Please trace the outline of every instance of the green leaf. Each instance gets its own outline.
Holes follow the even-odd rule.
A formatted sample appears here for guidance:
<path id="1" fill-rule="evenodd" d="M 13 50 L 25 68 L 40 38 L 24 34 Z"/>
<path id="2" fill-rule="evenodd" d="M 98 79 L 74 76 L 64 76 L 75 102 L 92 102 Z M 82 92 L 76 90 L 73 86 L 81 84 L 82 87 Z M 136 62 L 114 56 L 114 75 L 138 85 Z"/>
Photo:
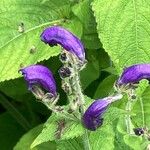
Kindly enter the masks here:
<path id="1" fill-rule="evenodd" d="M 56 140 L 56 141 L 72 139 L 76 137 L 78 137 L 82 135 L 83 135 L 84 131 L 84 129 L 81 123 L 76 121 L 70 120 L 66 120 L 65 118 L 65 127 L 60 137 L 60 140 L 57 135 L 58 129 L 58 121 L 64 119 L 63 117 L 58 116 L 55 114 L 53 114 L 47 121 L 44 125 L 44 127 L 42 131 L 37 137 L 32 144 L 31 147 L 32 148 L 40 144 L 45 142 L 50 141 Z M 87 108 L 93 101 L 93 100 L 86 96 L 85 97 L 85 103 L 86 101 L 85 107 Z"/>
<path id="2" fill-rule="evenodd" d="M 123 118 L 125 114 L 125 111 L 116 107 L 113 107 L 113 106 L 109 108 L 108 109 L 103 116 L 104 120 L 103 126 L 111 124 L 113 124 L 113 121 L 117 120 L 115 119 Z"/>
<path id="3" fill-rule="evenodd" d="M 140 127 L 147 126 L 149 129 L 150 127 L 150 110 L 149 112 L 150 104 L 150 98 L 149 100 L 150 94 L 150 87 L 147 87 L 145 91 L 143 92 L 142 97 L 139 98 L 133 108 L 133 113 L 137 114 L 136 115 L 132 117 L 134 122 L 135 122 L 136 125 Z"/>
<path id="4" fill-rule="evenodd" d="M 82 88 L 85 89 L 88 85 L 89 87 L 90 83 L 98 78 L 100 74 L 100 63 L 99 58 L 100 50 L 86 50 L 86 58 L 88 61 L 88 62 L 85 68 L 81 71 L 80 76 L 81 81 L 82 85 Z"/>
<path id="5" fill-rule="evenodd" d="M 116 130 L 115 131 L 115 135 L 114 146 L 115 146 L 114 150 L 119 150 L 117 149 L 124 150 L 132 150 L 129 146 L 125 144 L 123 136 L 124 136 L 124 135 L 120 133 Z"/>
<path id="6" fill-rule="evenodd" d="M 57 141 L 57 150 L 83 150 L 83 142 L 81 137 L 76 138 L 67 140 Z"/>
<path id="7" fill-rule="evenodd" d="M 102 98 L 107 96 L 112 92 L 113 88 L 113 86 L 117 78 L 118 77 L 114 75 L 110 75 L 101 82 L 100 83 L 98 87 L 95 92 L 94 97 L 95 98 Z"/>
<path id="8" fill-rule="evenodd" d="M 84 129 L 81 123 L 79 122 L 74 121 L 70 120 L 65 120 L 65 127 L 61 134 L 60 138 L 58 138 L 58 121 L 64 119 L 54 114 L 49 118 L 45 124 L 44 128 L 40 134 L 37 137 L 32 144 L 31 147 L 32 148 L 36 146 L 45 142 L 50 141 L 56 140 L 56 142 L 58 142 L 62 140 L 66 140 L 76 138 L 83 135 L 84 133 Z M 114 107 L 112 107 L 105 113 L 104 118 L 104 123 L 102 127 L 103 128 L 108 125 L 111 125 L 113 121 L 120 117 L 122 117 L 123 114 L 124 116 L 124 111 Z M 90 106 L 89 105 L 94 101 L 89 98 L 85 96 L 86 106 L 85 105 L 86 109 Z"/>
<path id="9" fill-rule="evenodd" d="M 135 102 L 134 100 L 132 105 L 133 105 L 132 111 L 134 115 L 132 117 L 133 122 L 136 126 L 143 127 L 147 126 L 149 124 L 149 120 L 148 122 L 145 122 L 145 120 L 149 115 L 150 114 L 146 107 L 149 104 L 147 104 L 148 102 L 142 97 L 145 95 L 145 91 L 146 92 L 149 85 L 149 81 L 145 79 L 144 79 L 140 81 L 137 88 L 135 90 L 136 98 Z"/>
<path id="10" fill-rule="evenodd" d="M 146 89 L 149 85 L 149 81 L 145 79 L 144 79 L 140 81 L 136 90 L 136 95 L 140 98 Z"/>
<path id="11" fill-rule="evenodd" d="M 58 121 L 61 119 L 59 118 L 55 115 L 54 115 L 50 117 L 45 124 L 45 126 L 41 133 L 39 134 L 32 144 L 31 147 L 32 148 L 40 144 L 48 141 L 59 140 L 57 136 L 58 128 Z M 84 131 L 84 129 L 81 124 L 77 123 L 79 122 L 71 121 L 66 121 L 64 130 L 60 137 L 62 141 L 63 140 L 72 139 L 72 138 L 77 137 L 82 135 Z"/>
<path id="12" fill-rule="evenodd" d="M 31 150 L 30 147 L 30 146 L 34 140 L 42 130 L 43 129 L 43 125 L 38 125 L 38 126 L 34 128 L 21 137 L 21 138 L 14 148 L 14 150 Z M 45 148 L 48 148 L 50 150 L 55 150 L 56 148 L 54 143 L 52 142 L 46 142 L 48 143 L 44 143 L 40 145 L 39 145 L 32 149 L 33 150 L 45 150 Z"/>
<path id="13" fill-rule="evenodd" d="M 125 134 L 124 139 L 125 144 L 126 144 L 132 148 L 132 150 L 142 150 L 146 149 L 146 144 L 147 146 L 148 142 L 145 143 L 145 139 L 141 138 L 143 137 L 136 136 L 126 135 Z"/>
<path id="14" fill-rule="evenodd" d="M 71 3 L 67 0 L 56 0 L 58 1 L 52 0 L 42 0 L 44 1 L 38 0 L 36 2 L 36 6 L 34 0 L 17 0 L 7 1 L 2 0 L 0 3 L 0 20 L 2 23 L 0 26 L 1 30 L 0 31 L 0 45 L 1 43 L 0 52 L 0 77 L 1 75 L 0 81 L 2 81 L 16 78 L 20 76 L 18 71 L 21 67 L 26 66 L 30 64 L 34 64 L 40 61 L 48 59 L 51 57 L 56 56 L 60 53 L 60 47 L 58 46 L 52 48 L 40 41 L 40 35 L 44 28 L 51 26 L 55 24 L 62 25 L 66 28 L 71 31 L 78 36 L 81 37 L 82 33 L 82 26 L 78 19 L 74 17 L 72 19 L 70 16 L 70 8 Z M 25 31 L 22 33 L 18 33 L 18 28 L 20 23 L 24 24 Z M 64 18 L 68 18 L 69 19 L 64 22 Z M 34 53 L 30 51 L 34 49 Z"/>
<path id="15" fill-rule="evenodd" d="M 18 79 L 7 81 L 1 83 L 0 86 L 0 91 L 1 91 L 7 95 L 8 96 L 15 99 L 15 100 L 19 100 L 19 99 L 22 95 L 27 93 L 28 92 L 27 90 L 27 86 L 23 78 L 18 78 Z"/>
<path id="16" fill-rule="evenodd" d="M 105 126 L 99 129 L 95 132 L 91 132 L 90 137 L 90 141 L 92 150 L 112 150 L 114 147 L 114 138 L 115 134 L 113 130 L 112 126 L 108 125 L 106 126 Z"/>
<path id="17" fill-rule="evenodd" d="M 117 75 L 117 72 L 115 68 L 113 67 L 109 67 L 104 69 L 101 71 L 105 71 L 111 74 L 116 75 Z"/>
<path id="18" fill-rule="evenodd" d="M 26 130 L 30 129 L 31 126 L 27 120 L 18 108 L 9 101 L 5 96 L 5 94 L 4 96 L 1 92 L 0 95 L 0 103 L 10 114 L 18 123 L 19 124 Z"/>
<path id="19" fill-rule="evenodd" d="M 11 117 L 9 113 L 4 113 L 0 115 L 0 144 L 1 148 L 0 149 L 3 150 L 12 150 L 13 146 L 15 145 L 18 140 L 22 135 L 24 133 L 24 129 Z"/>
<path id="20" fill-rule="evenodd" d="M 101 76 L 102 71 L 103 69 L 108 67 L 109 65 L 110 67 L 110 59 L 107 53 L 102 49 L 93 50 L 92 48 L 92 50 L 86 49 L 86 58 L 88 62 L 87 63 L 86 68 L 81 71 L 81 75 L 80 80 L 81 78 L 82 87 L 85 91 L 86 88 L 86 94 L 91 96 L 91 98 L 92 96 L 93 98 L 92 93 L 94 94 L 95 90 L 99 84 L 99 78 L 102 77 L 103 79 L 103 75 Z M 97 83 L 95 85 L 94 81 L 95 82 Z M 90 94 L 89 92 L 90 90 Z M 94 84 L 94 87 L 93 85 Z"/>
<path id="21" fill-rule="evenodd" d="M 136 0 L 129 1 L 131 0 L 114 0 L 116 1 L 110 0 L 94 0 L 92 7 L 94 14 L 96 18 L 97 26 L 98 33 L 104 48 L 111 58 L 114 64 L 117 68 L 117 71 L 120 72 L 125 67 L 133 64 L 140 63 L 149 62 L 150 60 L 150 19 L 149 10 L 150 2 L 149 0 L 141 1 L 143 0 L 134 1 Z"/>
<path id="22" fill-rule="evenodd" d="M 92 49 L 97 49 L 101 47 L 101 44 L 98 38 L 98 35 L 96 29 L 96 24 L 95 20 L 91 7 L 91 0 L 85 0 L 83 1 L 82 1 L 74 6 L 73 6 L 72 10 L 75 15 L 79 18 L 82 23 L 84 27 L 82 39 L 84 44 L 85 48 Z"/>
<path id="23" fill-rule="evenodd" d="M 120 142 L 123 143 L 121 142 L 125 143 L 123 145 L 121 144 L 124 149 L 138 150 L 142 150 L 146 149 L 147 144 L 148 146 L 149 141 L 143 136 L 137 136 L 133 134 L 127 134 L 126 129 L 125 120 L 124 118 L 120 118 L 117 124 L 117 129 L 116 133 L 118 133 L 115 135 L 119 135 L 120 139 L 121 138 Z"/>

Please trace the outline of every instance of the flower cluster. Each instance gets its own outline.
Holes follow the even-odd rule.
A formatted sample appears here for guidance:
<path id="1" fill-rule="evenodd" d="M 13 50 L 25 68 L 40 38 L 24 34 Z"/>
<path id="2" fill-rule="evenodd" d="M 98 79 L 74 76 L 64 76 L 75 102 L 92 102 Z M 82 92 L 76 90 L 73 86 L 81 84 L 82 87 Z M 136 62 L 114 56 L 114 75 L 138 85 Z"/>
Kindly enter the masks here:
<path id="1" fill-rule="evenodd" d="M 71 113 L 84 105 L 84 99 L 80 85 L 79 80 L 78 72 L 81 68 L 85 61 L 85 54 L 83 45 L 77 37 L 67 30 L 59 26 L 53 26 L 45 29 L 41 35 L 41 40 L 45 43 L 51 46 L 56 46 L 58 43 L 63 48 L 60 57 L 61 62 L 62 60 L 63 66 L 59 69 L 59 73 L 62 80 L 62 86 L 65 92 L 69 95 L 68 97 L 70 101 L 70 109 L 66 111 L 69 113 L 66 115 L 70 116 Z M 52 73 L 49 69 L 44 66 L 40 65 L 32 65 L 27 67 L 20 69 L 21 72 L 28 84 L 29 90 L 39 99 L 43 101 L 41 102 L 47 103 L 48 101 L 48 105 L 52 105 L 50 100 L 55 100 L 54 106 L 49 108 L 56 108 L 56 104 L 58 99 L 58 95 L 56 91 L 56 84 Z M 103 120 L 103 115 L 111 103 L 122 98 L 122 94 L 114 94 L 116 95 L 106 97 L 106 98 L 95 100 L 87 109 L 87 110 L 82 113 L 81 120 L 85 128 L 90 129 L 88 130 L 94 131 L 103 124 L 104 118 Z M 116 85 L 118 88 L 126 85 L 138 83 L 141 79 L 150 79 L 150 64 L 138 64 L 129 67 L 125 69 L 119 79 L 117 80 Z M 56 110 L 64 110 L 60 108 Z"/>

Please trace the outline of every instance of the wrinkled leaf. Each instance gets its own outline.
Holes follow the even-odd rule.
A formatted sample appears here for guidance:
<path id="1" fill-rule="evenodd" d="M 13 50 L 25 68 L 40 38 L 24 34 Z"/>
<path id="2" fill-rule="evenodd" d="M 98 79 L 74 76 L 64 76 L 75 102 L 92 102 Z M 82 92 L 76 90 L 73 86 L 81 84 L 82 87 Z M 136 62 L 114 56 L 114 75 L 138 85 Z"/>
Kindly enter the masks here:
<path id="1" fill-rule="evenodd" d="M 38 125 L 38 126 L 29 131 L 24 135 L 23 135 L 19 141 L 14 148 L 14 150 L 27 150 L 31 150 L 31 149 L 30 148 L 30 146 L 34 140 L 42 130 L 43 129 L 43 125 Z M 47 148 L 50 150 L 54 150 L 56 149 L 55 145 L 56 144 L 52 142 L 48 142 L 46 143 L 42 143 L 44 144 L 39 145 L 36 147 L 32 149 L 32 150 L 45 150 Z"/>
<path id="2" fill-rule="evenodd" d="M 99 36 L 104 48 L 111 58 L 114 64 L 117 68 L 117 71 L 120 73 L 123 68 L 130 65 L 138 63 L 149 62 L 150 62 L 150 27 L 149 29 L 150 23 L 150 17 L 149 13 L 150 7 L 150 1 L 148 0 L 143 1 L 143 0 L 132 1 L 128 0 L 123 1 L 121 0 L 114 0 L 116 1 L 108 0 L 94 0 L 92 9 L 93 9 L 97 24 L 97 29 Z"/>
<path id="3" fill-rule="evenodd" d="M 82 39 L 85 47 L 89 49 L 97 49 L 101 47 L 101 44 L 98 38 L 98 35 L 96 29 L 96 24 L 95 20 L 91 6 L 91 0 L 85 0 L 73 6 L 72 10 L 75 15 L 79 18 L 82 23 L 84 28 L 83 33 Z"/>
<path id="4" fill-rule="evenodd" d="M 2 81 L 16 78 L 20 76 L 18 72 L 19 69 L 30 64 L 34 64 L 40 61 L 48 59 L 53 56 L 57 56 L 60 52 L 60 46 L 52 48 L 40 41 L 40 35 L 44 28 L 57 24 L 62 25 L 80 37 L 81 37 L 82 33 L 82 26 L 80 22 L 75 18 L 70 18 L 70 2 L 66 0 L 62 1 L 61 0 L 55 1 L 56 0 L 48 1 L 50 0 L 45 1 L 37 0 L 35 6 L 35 1 L 33 0 L 28 1 L 24 0 L 17 0 L 7 1 L 2 0 L 0 3 L 0 20 L 2 23 L 0 26 L 0 28 L 5 30 L 0 30 L 0 45 L 1 43 L 0 52 L 0 77 L 1 75 L 0 81 Z M 25 31 L 23 33 L 19 33 L 18 28 L 22 25 Z M 69 19 L 64 22 L 64 18 L 69 18 Z"/>

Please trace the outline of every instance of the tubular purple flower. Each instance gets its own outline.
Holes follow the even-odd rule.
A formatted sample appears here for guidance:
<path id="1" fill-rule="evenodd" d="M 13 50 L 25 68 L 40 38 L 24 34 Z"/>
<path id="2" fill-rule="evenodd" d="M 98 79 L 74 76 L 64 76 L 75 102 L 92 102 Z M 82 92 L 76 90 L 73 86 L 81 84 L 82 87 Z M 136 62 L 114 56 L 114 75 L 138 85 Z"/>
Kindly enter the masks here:
<path id="1" fill-rule="evenodd" d="M 33 65 L 26 67 L 22 69 L 20 69 L 21 72 L 28 84 L 28 89 L 32 91 L 34 90 L 34 86 L 39 86 L 45 90 L 53 96 L 55 97 L 57 95 L 56 90 L 56 84 L 51 71 L 46 67 L 41 65 Z"/>
<path id="2" fill-rule="evenodd" d="M 112 96 L 97 100 L 92 103 L 85 112 L 82 118 L 83 125 L 88 129 L 92 131 L 94 131 L 103 124 L 103 119 L 102 117 L 104 113 L 108 107 L 111 103 L 122 98 L 122 97 L 121 93 L 120 95 Z"/>
<path id="3" fill-rule="evenodd" d="M 57 46 L 55 45 L 59 44 L 66 50 L 77 56 L 80 59 L 78 60 L 84 61 L 85 59 L 85 54 L 83 45 L 79 39 L 77 37 L 67 30 L 59 26 L 51 26 L 53 27 L 49 27 L 45 29 L 41 35 L 41 40 L 45 43 L 50 45 L 51 46 Z"/>
<path id="4" fill-rule="evenodd" d="M 133 65 L 125 69 L 120 77 L 117 82 L 117 85 L 124 85 L 132 83 L 138 83 L 140 80 L 145 79 L 150 79 L 150 64 L 135 64 L 137 65 Z"/>

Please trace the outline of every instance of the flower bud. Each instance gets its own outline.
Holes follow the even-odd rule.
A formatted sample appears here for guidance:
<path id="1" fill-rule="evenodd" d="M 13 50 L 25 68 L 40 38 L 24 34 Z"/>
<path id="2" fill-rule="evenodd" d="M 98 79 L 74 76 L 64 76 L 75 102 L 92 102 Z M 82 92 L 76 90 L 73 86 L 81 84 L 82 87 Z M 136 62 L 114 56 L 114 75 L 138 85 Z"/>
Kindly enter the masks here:
<path id="1" fill-rule="evenodd" d="M 61 78 L 65 78 L 70 76 L 71 74 L 71 72 L 69 68 L 67 67 L 61 67 L 59 70 L 59 74 Z"/>
<path id="2" fill-rule="evenodd" d="M 94 131 L 103 124 L 103 119 L 102 117 L 104 113 L 108 107 L 111 103 L 122 98 L 122 97 L 121 93 L 120 95 L 112 96 L 97 100 L 92 103 L 85 112 L 82 118 L 83 125 L 88 129 L 92 131 Z"/>
<path id="3" fill-rule="evenodd" d="M 49 27 L 45 29 L 41 35 L 41 40 L 45 43 L 50 45 L 51 46 L 57 46 L 55 45 L 59 44 L 66 50 L 73 54 L 79 58 L 79 60 L 84 61 L 85 59 L 85 54 L 83 45 L 79 39 L 77 37 L 67 30 L 59 26 L 51 26 L 53 27 Z"/>
<path id="4" fill-rule="evenodd" d="M 140 80 L 145 79 L 150 79 L 150 64 L 138 64 L 131 66 L 125 69 L 122 74 L 120 78 L 118 79 L 117 84 L 117 85 L 121 86 L 122 85 L 131 84 L 138 83 Z"/>
<path id="5" fill-rule="evenodd" d="M 142 128 L 134 128 L 133 130 L 135 134 L 135 135 L 139 136 L 144 134 L 144 129 Z"/>
<path id="6" fill-rule="evenodd" d="M 83 118 L 83 123 L 86 128 L 90 130 L 94 131 L 99 127 L 102 125 L 103 121 L 103 120 L 102 116 L 104 112 L 105 112 L 107 108 L 110 103 L 111 102 L 106 100 L 100 99 L 102 100 L 98 100 L 94 101 L 86 111 L 84 114 L 82 120 Z"/>
<path id="7" fill-rule="evenodd" d="M 42 99 L 42 98 L 45 94 L 46 93 L 42 90 L 44 90 L 49 93 L 54 97 L 57 96 L 56 89 L 56 84 L 51 71 L 48 68 L 41 65 L 33 65 L 20 69 L 21 72 L 28 84 L 28 89 L 32 91 L 34 95 L 36 95 L 37 98 Z"/>
<path id="8" fill-rule="evenodd" d="M 67 62 L 67 58 L 66 53 L 62 53 L 59 58 L 60 58 L 61 62 Z"/>

